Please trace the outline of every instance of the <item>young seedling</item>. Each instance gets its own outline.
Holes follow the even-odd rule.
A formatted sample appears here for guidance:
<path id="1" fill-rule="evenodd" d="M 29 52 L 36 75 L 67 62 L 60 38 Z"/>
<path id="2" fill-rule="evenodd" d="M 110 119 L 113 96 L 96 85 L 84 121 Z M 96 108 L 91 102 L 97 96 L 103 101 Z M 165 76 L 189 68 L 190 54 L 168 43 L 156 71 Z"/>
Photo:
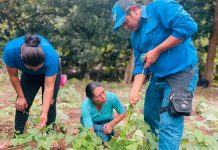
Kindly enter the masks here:
<path id="1" fill-rule="evenodd" d="M 127 111 L 127 118 L 126 122 L 124 126 L 124 130 L 126 130 L 128 126 L 129 120 L 130 122 L 130 118 L 133 112 L 133 107 L 130 105 L 129 104 Z"/>

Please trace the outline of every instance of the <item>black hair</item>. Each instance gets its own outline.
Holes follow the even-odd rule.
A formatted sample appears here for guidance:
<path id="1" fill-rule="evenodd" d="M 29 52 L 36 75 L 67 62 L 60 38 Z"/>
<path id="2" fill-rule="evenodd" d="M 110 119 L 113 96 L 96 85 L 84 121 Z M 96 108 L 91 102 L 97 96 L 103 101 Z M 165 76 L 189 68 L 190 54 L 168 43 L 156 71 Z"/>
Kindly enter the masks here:
<path id="1" fill-rule="evenodd" d="M 37 66 L 43 63 L 45 59 L 45 57 L 44 53 L 42 49 L 39 45 L 40 43 L 40 39 L 38 35 L 34 35 L 28 34 L 25 37 L 25 43 L 22 48 L 21 51 L 21 57 L 24 63 L 24 64 L 32 66 Z"/>
<path id="2" fill-rule="evenodd" d="M 85 92 L 86 90 L 86 95 L 91 101 L 93 99 L 94 95 L 94 90 L 98 87 L 102 87 L 100 82 L 93 82 L 89 83 L 86 87 Z"/>
<path id="3" fill-rule="evenodd" d="M 40 39 L 38 35 L 34 35 L 28 34 L 25 36 L 25 43 L 27 46 L 34 47 L 38 47 L 38 46 L 40 43 Z"/>

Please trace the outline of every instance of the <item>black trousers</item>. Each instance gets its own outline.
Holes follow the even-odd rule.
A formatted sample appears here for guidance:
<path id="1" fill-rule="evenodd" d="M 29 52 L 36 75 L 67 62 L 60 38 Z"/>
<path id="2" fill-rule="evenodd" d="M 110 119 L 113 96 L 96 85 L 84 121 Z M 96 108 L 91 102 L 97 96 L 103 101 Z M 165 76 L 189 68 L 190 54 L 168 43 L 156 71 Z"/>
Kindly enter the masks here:
<path id="1" fill-rule="evenodd" d="M 28 113 L 30 109 L 34 99 L 40 88 L 41 86 L 42 88 L 42 95 L 44 92 L 44 87 L 45 75 L 42 75 L 34 76 L 23 73 L 22 72 L 20 80 L 21 86 L 22 89 L 26 100 L 28 104 L 28 108 L 24 110 Z M 55 83 L 54 88 L 53 98 L 53 102 L 50 106 L 48 114 L 48 119 L 46 125 L 48 125 L 54 122 L 55 122 L 56 116 L 56 102 L 60 84 L 61 72 L 60 70 L 57 74 Z M 16 110 L 15 121 L 15 130 L 21 133 L 23 133 L 25 125 L 29 116 L 27 113 L 23 114 L 24 113 Z M 42 97 L 42 102 L 43 100 L 43 95 Z"/>

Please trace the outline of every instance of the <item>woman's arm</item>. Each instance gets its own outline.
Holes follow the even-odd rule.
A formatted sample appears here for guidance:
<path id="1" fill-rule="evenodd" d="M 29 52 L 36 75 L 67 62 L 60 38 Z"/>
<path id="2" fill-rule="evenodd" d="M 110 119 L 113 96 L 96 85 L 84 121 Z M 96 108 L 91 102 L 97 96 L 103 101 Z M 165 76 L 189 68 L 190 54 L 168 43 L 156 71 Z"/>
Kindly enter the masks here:
<path id="1" fill-rule="evenodd" d="M 9 75 L 10 81 L 12 84 L 17 94 L 18 98 L 16 102 L 16 109 L 20 111 L 24 111 L 26 107 L 27 109 L 28 105 L 22 90 L 19 78 L 18 77 L 18 70 L 17 68 L 13 68 L 7 67 L 7 71 Z"/>
<path id="2" fill-rule="evenodd" d="M 110 134 L 112 131 L 114 126 L 120 122 L 121 120 L 125 118 L 126 114 L 126 112 L 122 113 L 124 114 L 119 114 L 110 122 L 105 125 L 104 126 L 104 133 L 106 134 Z"/>
<path id="3" fill-rule="evenodd" d="M 104 126 L 104 130 L 105 134 L 110 134 L 112 131 L 114 126 L 118 123 L 123 119 L 125 118 L 126 114 L 125 108 L 124 108 L 117 95 L 115 94 L 114 93 L 112 97 L 111 95 L 111 101 L 114 109 L 117 111 L 118 115 L 111 121 Z"/>
<path id="4" fill-rule="evenodd" d="M 18 77 L 18 69 L 16 68 L 11 68 L 7 67 L 8 75 L 9 73 L 10 80 L 19 98 L 20 97 L 24 97 L 24 96 L 21 86 L 20 81 Z"/>
<path id="5" fill-rule="evenodd" d="M 111 122 L 108 123 L 113 127 L 123 119 L 125 118 L 126 114 L 126 112 L 122 114 L 118 114 Z"/>
<path id="6" fill-rule="evenodd" d="M 48 113 L 52 100 L 53 96 L 54 88 L 56 77 L 56 75 L 52 75 L 54 76 L 46 77 L 45 78 L 45 88 L 43 96 L 43 102 L 42 111 L 40 119 L 40 125 L 41 127 L 45 126 L 45 125 L 47 121 L 47 117 Z"/>

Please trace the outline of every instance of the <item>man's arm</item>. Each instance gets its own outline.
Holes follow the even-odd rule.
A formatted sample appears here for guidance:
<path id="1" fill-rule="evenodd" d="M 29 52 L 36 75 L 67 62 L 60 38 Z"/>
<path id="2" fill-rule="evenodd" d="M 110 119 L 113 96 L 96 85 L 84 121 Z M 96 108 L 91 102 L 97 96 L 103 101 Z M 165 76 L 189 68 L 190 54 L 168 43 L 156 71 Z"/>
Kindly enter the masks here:
<path id="1" fill-rule="evenodd" d="M 182 7 L 178 2 L 174 1 L 157 1 L 153 3 L 154 5 L 155 12 L 159 19 L 163 27 L 168 30 L 170 29 L 172 32 L 170 36 L 164 41 L 159 45 L 152 50 L 148 52 L 144 59 L 146 61 L 145 68 L 147 68 L 156 61 L 161 53 L 171 48 L 176 46 L 187 39 L 191 37 L 197 30 L 197 25 L 193 19 L 190 16 Z"/>
<path id="2" fill-rule="evenodd" d="M 136 75 L 135 75 L 132 87 L 130 94 L 130 104 L 133 106 L 135 106 L 139 100 L 140 97 L 139 94 L 141 90 L 143 84 L 146 77 L 146 75 L 144 74 L 138 74 Z"/>
<path id="3" fill-rule="evenodd" d="M 148 68 L 150 66 L 157 60 L 161 53 L 175 46 L 176 46 L 182 42 L 183 42 L 183 39 L 180 39 L 175 37 L 171 35 L 172 36 L 169 36 L 166 40 L 156 47 L 150 51 L 147 52 L 143 59 L 144 59 L 144 62 L 146 62 L 144 68 Z"/>

